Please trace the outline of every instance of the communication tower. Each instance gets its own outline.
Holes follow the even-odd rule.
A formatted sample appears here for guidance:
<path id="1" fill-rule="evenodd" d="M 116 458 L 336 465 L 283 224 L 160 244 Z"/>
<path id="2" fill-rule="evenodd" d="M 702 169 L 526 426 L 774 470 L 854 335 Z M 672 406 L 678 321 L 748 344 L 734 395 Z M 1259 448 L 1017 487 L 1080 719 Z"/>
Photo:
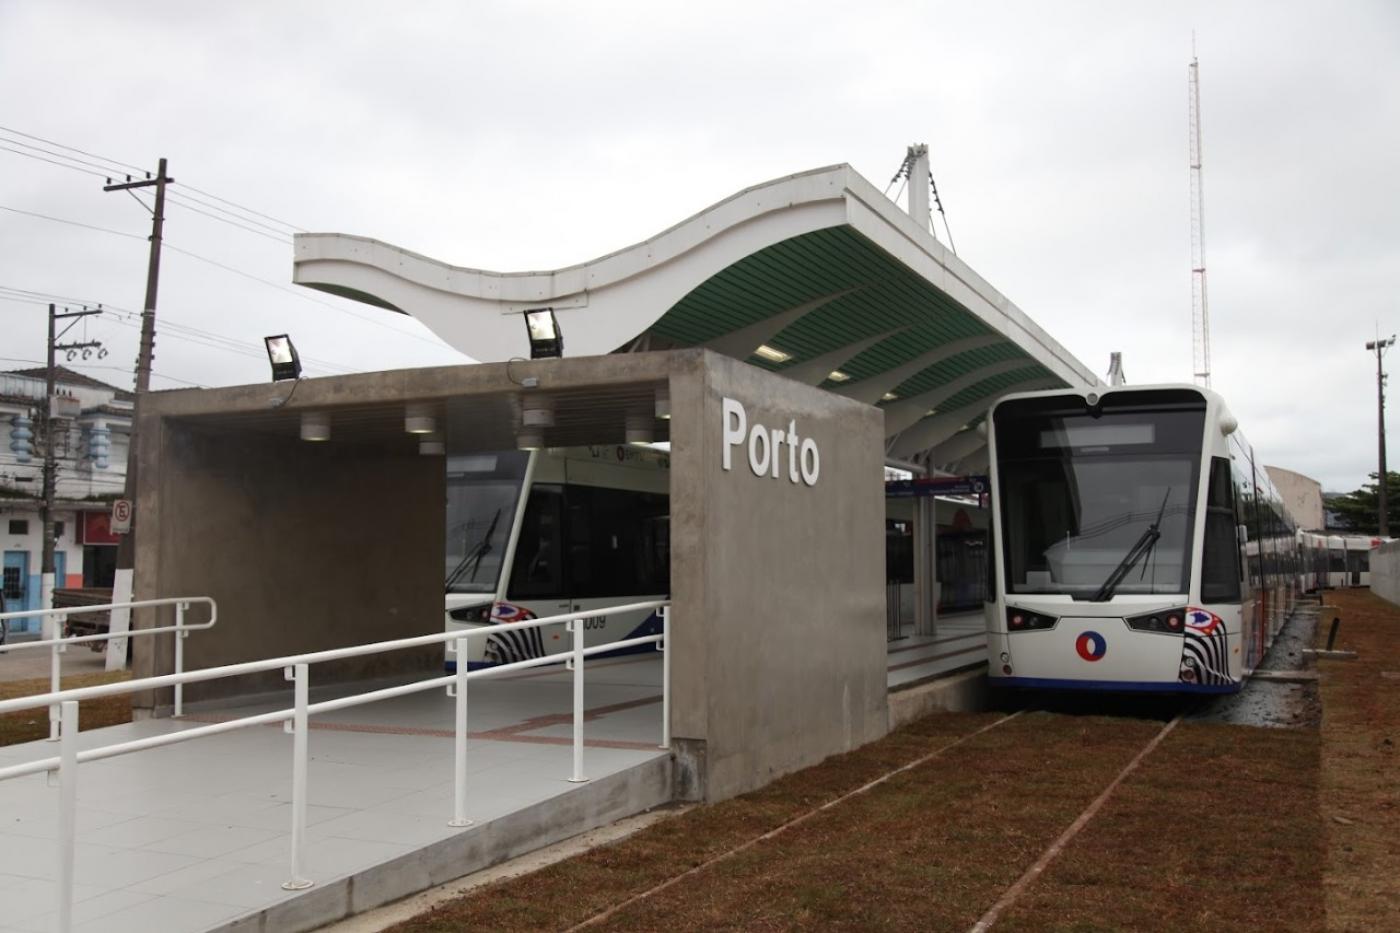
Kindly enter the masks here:
<path id="1" fill-rule="evenodd" d="M 1211 375 L 1210 340 L 1204 238 L 1204 200 L 1202 170 L 1202 143 L 1199 73 L 1193 38 L 1193 57 L 1189 67 L 1189 150 L 1191 213 L 1191 255 L 1193 350 L 1193 372 L 1197 384 L 1209 388 Z"/>

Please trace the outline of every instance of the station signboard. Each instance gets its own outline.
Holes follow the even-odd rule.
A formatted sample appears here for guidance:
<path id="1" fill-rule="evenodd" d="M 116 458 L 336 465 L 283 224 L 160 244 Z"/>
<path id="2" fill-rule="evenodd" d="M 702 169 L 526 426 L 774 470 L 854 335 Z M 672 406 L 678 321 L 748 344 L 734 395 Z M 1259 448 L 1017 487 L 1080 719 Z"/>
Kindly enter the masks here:
<path id="1" fill-rule="evenodd" d="M 986 476 L 974 475 L 957 477 L 917 477 L 912 479 L 888 481 L 884 484 L 886 498 L 900 498 L 934 496 L 983 496 L 989 491 L 989 482 Z"/>

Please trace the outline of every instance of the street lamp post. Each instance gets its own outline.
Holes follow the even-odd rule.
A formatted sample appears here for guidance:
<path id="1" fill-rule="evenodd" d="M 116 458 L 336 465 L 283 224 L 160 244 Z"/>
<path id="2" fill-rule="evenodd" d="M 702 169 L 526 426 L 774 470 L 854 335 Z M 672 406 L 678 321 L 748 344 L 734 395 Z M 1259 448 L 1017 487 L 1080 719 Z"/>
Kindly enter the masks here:
<path id="1" fill-rule="evenodd" d="M 1388 478 L 1386 460 L 1385 427 L 1384 375 L 1382 365 L 1382 358 L 1384 351 L 1395 343 L 1396 338 L 1394 334 L 1390 338 L 1366 342 L 1366 350 L 1375 352 L 1377 364 L 1378 417 L 1378 532 L 1381 537 L 1388 537 L 1388 506 L 1387 497 Z"/>

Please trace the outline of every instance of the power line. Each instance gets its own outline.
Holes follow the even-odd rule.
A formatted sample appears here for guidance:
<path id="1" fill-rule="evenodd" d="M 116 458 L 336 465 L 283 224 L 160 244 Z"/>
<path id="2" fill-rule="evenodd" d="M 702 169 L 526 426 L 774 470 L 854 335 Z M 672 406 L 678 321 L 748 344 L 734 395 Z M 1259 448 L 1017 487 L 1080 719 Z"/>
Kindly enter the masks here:
<path id="1" fill-rule="evenodd" d="M 230 225 L 251 233 L 274 241 L 284 245 L 292 245 L 292 240 L 283 233 L 274 230 L 275 235 L 247 226 L 234 220 L 194 207 L 192 203 L 178 198 L 172 194 L 167 194 L 167 201 L 184 209 Z"/>
<path id="2" fill-rule="evenodd" d="M 87 166 L 106 173 L 125 174 L 124 172 L 114 172 L 110 166 L 78 158 L 18 140 L 11 139 L 0 136 L 0 141 L 8 143 L 66 160 L 71 163 Z"/>
<path id="3" fill-rule="evenodd" d="M 196 193 L 239 209 L 290 228 L 298 232 L 306 232 L 305 228 L 299 226 L 243 206 L 231 201 L 189 185 L 185 184 L 181 186 L 187 191 L 192 191 Z"/>
<path id="4" fill-rule="evenodd" d="M 431 340 L 393 327 L 383 322 L 354 312 L 348 309 L 312 297 L 303 293 L 236 268 L 180 248 L 166 241 L 166 248 L 241 276 L 295 296 L 303 300 L 327 307 L 338 312 L 346 314 L 404 337 L 413 339 L 438 347 L 442 346 L 441 341 Z"/>
<path id="5" fill-rule="evenodd" d="M 87 229 L 133 239 L 146 240 L 145 236 L 84 223 L 26 210 L 0 205 L 0 210 L 4 210 L 19 214 L 84 228 Z"/>
<path id="6" fill-rule="evenodd" d="M 288 229 L 283 229 L 245 215 L 264 216 L 243 208 L 238 209 L 241 213 L 196 197 L 190 193 L 188 187 L 182 185 L 178 195 L 183 199 L 224 214 L 238 220 L 270 231 L 282 236 L 288 236 L 290 231 L 296 231 L 301 229 L 274 219 L 274 223 Z M 222 200 L 216 198 L 212 200 Z"/>
<path id="7" fill-rule="evenodd" d="M 102 160 L 140 172 L 145 172 L 146 170 L 133 165 L 89 152 L 8 127 L 0 126 L 0 131 L 11 133 L 84 155 Z"/>
<path id="8" fill-rule="evenodd" d="M 67 162 L 61 162 L 31 153 L 1 145 L 0 149 L 22 156 L 87 174 L 93 176 L 106 179 L 109 175 L 78 166 Z"/>

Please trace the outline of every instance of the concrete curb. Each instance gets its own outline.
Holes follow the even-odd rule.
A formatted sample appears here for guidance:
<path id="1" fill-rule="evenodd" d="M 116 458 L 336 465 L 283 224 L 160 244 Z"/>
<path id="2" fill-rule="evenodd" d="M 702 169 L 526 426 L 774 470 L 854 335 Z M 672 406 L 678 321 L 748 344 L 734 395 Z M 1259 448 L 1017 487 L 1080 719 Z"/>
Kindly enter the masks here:
<path id="1" fill-rule="evenodd" d="M 891 731 L 934 712 L 969 712 L 980 711 L 986 708 L 988 690 L 986 668 L 982 666 L 932 680 L 907 686 L 890 692 L 888 697 L 889 727 Z"/>

